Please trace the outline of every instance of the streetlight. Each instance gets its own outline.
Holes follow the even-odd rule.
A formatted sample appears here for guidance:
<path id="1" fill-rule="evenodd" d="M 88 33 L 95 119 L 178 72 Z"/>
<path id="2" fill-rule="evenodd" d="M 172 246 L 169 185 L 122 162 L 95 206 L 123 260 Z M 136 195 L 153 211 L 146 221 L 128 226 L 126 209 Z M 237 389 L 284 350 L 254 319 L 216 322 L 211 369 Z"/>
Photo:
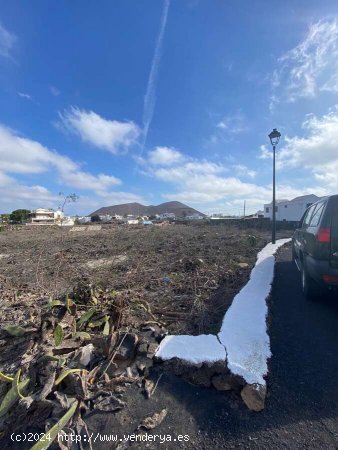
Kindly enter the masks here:
<path id="1" fill-rule="evenodd" d="M 274 128 L 272 132 L 268 135 L 270 139 L 271 144 L 273 148 L 273 196 L 272 209 L 273 207 L 272 216 L 272 243 L 275 244 L 276 226 L 276 208 L 275 187 L 275 150 L 281 136 L 280 132 L 275 128 Z"/>

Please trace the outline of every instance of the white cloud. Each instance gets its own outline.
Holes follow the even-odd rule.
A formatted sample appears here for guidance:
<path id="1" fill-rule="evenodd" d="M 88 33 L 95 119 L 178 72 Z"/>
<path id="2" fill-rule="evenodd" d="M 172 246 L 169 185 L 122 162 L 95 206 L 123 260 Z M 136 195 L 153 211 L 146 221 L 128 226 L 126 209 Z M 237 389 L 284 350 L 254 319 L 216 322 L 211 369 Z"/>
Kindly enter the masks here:
<path id="1" fill-rule="evenodd" d="M 59 170 L 70 171 L 77 169 L 77 165 L 68 158 L 50 150 L 40 144 L 39 142 L 22 137 L 12 130 L 0 124 L 0 166 L 3 171 L 8 172 L 25 174 L 30 173 L 36 174 L 48 171 L 53 167 L 57 167 Z"/>
<path id="2" fill-rule="evenodd" d="M 16 37 L 13 33 L 9 32 L 4 26 L 2 26 L 0 22 L 0 56 L 7 58 L 11 58 L 12 51 L 15 43 L 16 41 Z"/>
<path id="3" fill-rule="evenodd" d="M 192 203 L 204 210 L 210 209 L 218 203 L 223 202 L 223 206 L 228 201 L 228 207 L 238 207 L 231 201 L 253 198 L 261 198 L 260 208 L 266 199 L 270 199 L 270 192 L 268 187 L 261 187 L 251 183 L 244 182 L 233 176 L 226 176 L 230 170 L 244 176 L 255 177 L 255 172 L 244 166 L 238 165 L 232 165 L 229 167 L 203 159 L 191 158 L 176 150 L 174 154 L 177 158 L 175 162 L 167 158 L 155 158 L 155 164 L 150 161 L 156 149 L 148 153 L 148 159 L 142 159 L 141 163 L 143 166 L 147 165 L 147 169 L 143 173 L 160 181 L 168 183 L 174 186 L 175 192 L 165 193 L 162 196 L 166 199 L 173 200 L 177 200 L 188 203 Z"/>
<path id="4" fill-rule="evenodd" d="M 49 88 L 52 95 L 55 96 L 59 96 L 60 94 L 60 90 L 55 87 L 56 86 L 50 86 Z"/>
<path id="5" fill-rule="evenodd" d="M 239 164 L 232 166 L 238 176 L 254 178 L 257 174 L 257 172 L 248 168 L 247 166 Z"/>
<path id="6" fill-rule="evenodd" d="M 110 190 L 122 183 L 120 179 L 112 175 L 102 174 L 95 175 L 82 170 L 80 165 L 69 158 L 49 149 L 38 142 L 19 135 L 14 131 L 0 124 L 0 211 L 10 211 L 16 208 L 57 207 L 59 200 L 58 196 L 39 184 L 29 186 L 14 178 L 10 174 L 39 176 L 45 173 L 49 173 L 52 179 L 63 186 L 67 186 L 85 192 L 84 196 L 80 193 L 80 199 L 76 204 L 69 207 L 69 211 L 81 213 L 88 213 L 101 206 L 103 202 L 109 204 L 144 201 L 141 195 L 128 192 Z"/>
<path id="7" fill-rule="evenodd" d="M 15 209 L 22 208 L 26 208 L 31 209 L 43 206 L 48 207 L 53 207 L 57 204 L 58 196 L 53 194 L 44 187 L 38 185 L 28 186 L 21 183 L 14 178 L 7 175 L 3 172 L 0 172 L 0 212 L 10 212 Z"/>
<path id="8" fill-rule="evenodd" d="M 16 93 L 22 98 L 24 98 L 28 100 L 32 100 L 32 99 L 31 95 L 30 95 L 26 93 L 20 92 Z"/>
<path id="9" fill-rule="evenodd" d="M 148 152 L 148 162 L 153 165 L 166 165 L 164 166 L 171 165 L 183 161 L 185 158 L 182 153 L 175 149 L 170 147 L 157 147 L 153 150 Z"/>
<path id="10" fill-rule="evenodd" d="M 221 130 L 222 130 L 230 134 L 235 134 L 233 135 L 239 134 L 248 130 L 249 128 L 247 124 L 247 122 L 243 114 L 239 111 L 236 114 L 224 116 L 221 121 L 218 122 L 216 126 Z"/>
<path id="11" fill-rule="evenodd" d="M 260 159 L 272 159 L 273 155 L 272 151 L 269 150 L 266 146 L 267 145 L 261 145 L 260 148 L 260 153 L 258 157 Z"/>
<path id="12" fill-rule="evenodd" d="M 136 140 L 140 134 L 140 128 L 133 122 L 122 122 L 114 120 L 109 120 L 104 118 L 92 111 L 87 111 L 72 107 L 68 110 L 66 110 L 62 113 L 58 113 L 61 121 L 58 125 L 79 136 L 82 140 L 102 149 L 107 150 L 114 154 L 116 154 L 126 149 L 136 142 Z"/>
<path id="13" fill-rule="evenodd" d="M 338 23 L 336 18 L 331 20 L 323 20 L 311 25 L 306 36 L 302 42 L 282 56 L 279 60 L 279 67 L 274 72 L 272 76 L 271 83 L 273 93 L 271 97 L 271 103 L 270 105 L 273 109 L 274 104 L 279 101 L 279 97 L 286 98 L 286 100 L 293 102 L 300 97 L 315 97 L 320 90 L 324 90 L 334 92 L 338 92 Z"/>
<path id="14" fill-rule="evenodd" d="M 0 212 L 10 212 L 18 208 L 33 209 L 40 207 L 57 208 L 60 202 L 60 196 L 51 192 L 43 186 L 37 185 L 29 186 L 21 183 L 16 179 L 0 172 Z M 103 205 L 109 205 L 121 203 L 136 202 L 144 202 L 144 199 L 139 195 L 131 193 L 118 191 L 99 191 L 92 195 L 88 196 L 84 195 L 80 196 L 76 203 L 67 205 L 66 213 L 71 214 L 88 214 L 97 209 Z"/>
<path id="15" fill-rule="evenodd" d="M 38 142 L 18 135 L 12 130 L 11 130 L 0 124 L 0 164 L 1 170 L 5 173 L 34 174 L 41 174 L 47 172 L 52 172 L 60 182 L 68 186 L 84 190 L 91 190 L 97 192 L 103 192 L 113 186 L 121 184 L 121 180 L 111 175 L 101 174 L 95 175 L 81 170 L 80 166 L 69 158 L 47 148 L 42 145 Z"/>
<path id="16" fill-rule="evenodd" d="M 89 173 L 77 170 L 78 171 L 69 171 L 60 171 L 60 175 L 59 177 L 61 182 L 68 186 L 73 187 L 78 189 L 96 191 L 94 192 L 99 193 L 108 189 L 113 186 L 122 184 L 121 180 L 113 176 L 109 176 L 104 174 L 100 174 L 96 176 Z"/>
<path id="17" fill-rule="evenodd" d="M 279 167 L 293 167 L 310 169 L 314 175 L 315 179 L 321 183 L 327 190 L 334 191 L 338 191 L 338 154 L 337 150 L 338 134 L 338 105 L 329 112 L 321 117 L 309 114 L 303 123 L 303 127 L 306 136 L 302 137 L 297 136 L 284 138 L 286 143 L 277 154 L 277 160 Z"/>
<path id="18" fill-rule="evenodd" d="M 179 151 L 175 150 L 181 156 L 178 160 L 169 164 L 166 158 L 161 163 L 160 159 L 156 159 L 156 165 L 150 162 L 152 152 L 148 152 L 148 158 L 142 158 L 139 162 L 144 169 L 143 174 L 170 185 L 174 188 L 162 193 L 162 197 L 168 200 L 176 200 L 195 205 L 198 210 L 211 212 L 222 212 L 239 214 L 245 199 L 247 206 L 247 213 L 254 212 L 262 208 L 264 204 L 270 201 L 272 196 L 272 185 L 258 184 L 246 180 L 250 178 L 254 178 L 258 173 L 244 165 L 236 164 L 231 161 L 228 166 L 203 159 L 192 158 Z M 277 197 L 290 199 L 303 194 L 315 193 L 319 195 L 324 195 L 328 192 L 319 184 L 300 188 L 290 185 L 278 183 Z"/>
<path id="19" fill-rule="evenodd" d="M 218 120 L 212 133 L 206 142 L 207 146 L 211 145 L 212 146 L 231 142 L 235 139 L 241 134 L 246 132 L 250 130 L 250 127 L 248 121 L 242 112 L 239 110 L 233 114 L 223 116 L 221 120 Z"/>

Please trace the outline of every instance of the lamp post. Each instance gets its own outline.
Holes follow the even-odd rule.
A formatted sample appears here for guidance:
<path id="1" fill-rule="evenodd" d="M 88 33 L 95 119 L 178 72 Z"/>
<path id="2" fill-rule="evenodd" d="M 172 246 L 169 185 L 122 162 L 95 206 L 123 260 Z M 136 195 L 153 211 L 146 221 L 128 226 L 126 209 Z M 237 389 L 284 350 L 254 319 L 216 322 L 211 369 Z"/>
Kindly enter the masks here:
<path id="1" fill-rule="evenodd" d="M 275 244 L 276 230 L 276 208 L 275 187 L 275 150 L 281 136 L 281 135 L 275 127 L 272 132 L 268 135 L 270 139 L 271 144 L 273 148 L 273 197 L 272 206 L 273 210 L 272 213 L 272 243 Z"/>

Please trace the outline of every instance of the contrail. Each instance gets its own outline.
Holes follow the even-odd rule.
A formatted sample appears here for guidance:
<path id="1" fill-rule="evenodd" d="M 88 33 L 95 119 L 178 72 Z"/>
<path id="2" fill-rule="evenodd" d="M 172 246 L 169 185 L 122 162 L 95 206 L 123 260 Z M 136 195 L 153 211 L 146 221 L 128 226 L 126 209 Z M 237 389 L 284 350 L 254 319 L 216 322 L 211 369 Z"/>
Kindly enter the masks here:
<path id="1" fill-rule="evenodd" d="M 152 62 L 145 95 L 144 99 L 143 118 L 143 140 L 142 151 L 144 147 L 146 142 L 149 129 L 151 123 L 153 118 L 154 110 L 156 99 L 156 86 L 158 74 L 162 51 L 162 46 L 166 25 L 168 13 L 170 2 L 170 0 L 164 0 L 162 15 L 160 24 L 160 28 L 156 43 L 155 50 Z"/>

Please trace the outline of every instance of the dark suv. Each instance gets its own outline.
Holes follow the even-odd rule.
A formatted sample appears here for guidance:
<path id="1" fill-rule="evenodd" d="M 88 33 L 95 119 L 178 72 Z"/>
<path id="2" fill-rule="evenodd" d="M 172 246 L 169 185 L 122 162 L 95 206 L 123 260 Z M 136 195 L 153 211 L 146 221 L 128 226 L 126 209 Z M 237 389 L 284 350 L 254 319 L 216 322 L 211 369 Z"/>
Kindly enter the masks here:
<path id="1" fill-rule="evenodd" d="M 335 195 L 323 198 L 309 207 L 304 214 L 301 220 L 299 227 L 295 232 L 292 241 L 292 248 L 293 258 L 302 275 L 302 287 L 305 297 L 309 300 L 314 300 L 318 298 L 327 291 L 330 290 L 338 294 L 338 195 Z"/>

